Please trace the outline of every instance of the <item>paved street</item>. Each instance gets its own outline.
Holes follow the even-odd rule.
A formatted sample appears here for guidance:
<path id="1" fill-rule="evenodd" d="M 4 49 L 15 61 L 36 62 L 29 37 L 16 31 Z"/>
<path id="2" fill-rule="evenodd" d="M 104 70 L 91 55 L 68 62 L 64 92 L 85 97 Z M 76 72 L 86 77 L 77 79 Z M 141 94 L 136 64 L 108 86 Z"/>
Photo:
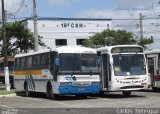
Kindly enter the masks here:
<path id="1" fill-rule="evenodd" d="M 118 110 L 122 108 L 123 109 L 134 109 L 144 108 L 155 109 L 154 111 L 158 113 L 159 114 L 160 108 L 160 99 L 159 101 L 160 92 L 144 91 L 142 92 L 133 92 L 130 98 L 124 98 L 120 92 L 116 92 L 108 94 L 102 97 L 90 97 L 87 99 L 77 99 L 76 97 L 72 96 L 67 96 L 63 97 L 62 96 L 60 100 L 50 100 L 45 98 L 45 95 L 41 94 L 37 95 L 38 96 L 28 97 L 20 96 L 5 98 L 0 98 L 0 106 L 3 113 L 3 110 L 7 108 L 12 109 L 18 110 L 19 111 L 15 114 L 21 114 L 22 112 L 25 114 L 38 114 L 42 113 L 49 114 L 56 111 L 60 112 L 60 110 L 62 114 L 67 111 L 74 114 L 76 112 L 77 114 L 82 113 L 88 113 L 86 114 L 101 112 L 100 114 L 106 113 L 106 110 L 110 112 L 114 110 L 117 110 L 112 113 L 118 113 Z M 130 110 L 131 111 L 133 112 L 134 111 Z"/>

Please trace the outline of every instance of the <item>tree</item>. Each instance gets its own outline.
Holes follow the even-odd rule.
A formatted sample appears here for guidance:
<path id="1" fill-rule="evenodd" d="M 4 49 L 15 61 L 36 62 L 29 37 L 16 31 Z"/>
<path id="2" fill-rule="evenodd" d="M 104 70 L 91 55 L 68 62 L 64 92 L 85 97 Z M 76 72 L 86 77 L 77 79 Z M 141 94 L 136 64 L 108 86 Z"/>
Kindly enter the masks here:
<path id="1" fill-rule="evenodd" d="M 34 48 L 34 37 L 32 32 L 21 23 L 23 22 L 18 21 L 17 22 L 11 23 L 12 22 L 6 23 L 5 27 L 6 25 L 6 35 L 7 49 L 8 49 L 7 53 L 8 55 L 12 55 L 14 53 L 19 49 L 20 52 L 27 52 L 29 50 L 33 50 Z M 39 36 L 39 45 L 43 46 L 47 46 L 41 41 L 42 37 Z M 2 31 L 0 31 L 1 32 L 0 37 L 0 41 L 4 40 L 3 39 L 2 35 Z M 2 52 L 1 54 L 3 54 Z"/>
<path id="2" fill-rule="evenodd" d="M 145 45 L 153 43 L 153 37 L 151 35 L 151 38 L 137 38 L 138 40 L 137 39 L 137 44 L 143 46 L 145 48 L 147 47 Z"/>
<path id="3" fill-rule="evenodd" d="M 132 33 L 130 32 L 125 31 L 127 30 L 112 30 L 108 29 L 101 32 L 97 33 L 96 33 L 92 36 L 88 38 L 90 39 L 84 40 L 83 45 L 86 46 L 103 46 L 107 45 L 108 46 L 113 45 L 117 45 L 132 44 L 138 44 L 144 47 L 147 44 L 153 43 L 153 39 L 147 38 L 141 38 L 141 40 L 139 40 L 136 38 L 134 38 Z"/>

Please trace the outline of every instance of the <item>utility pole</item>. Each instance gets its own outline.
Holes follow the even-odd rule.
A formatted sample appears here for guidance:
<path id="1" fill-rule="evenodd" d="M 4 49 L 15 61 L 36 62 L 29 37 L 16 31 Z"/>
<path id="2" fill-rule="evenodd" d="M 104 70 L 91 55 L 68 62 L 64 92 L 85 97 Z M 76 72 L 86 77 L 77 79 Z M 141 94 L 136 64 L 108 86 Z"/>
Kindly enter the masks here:
<path id="1" fill-rule="evenodd" d="M 142 20 L 143 18 L 142 13 L 139 13 L 140 19 L 140 38 L 143 38 L 143 29 Z"/>
<path id="2" fill-rule="evenodd" d="M 3 33 L 2 31 L 3 35 L 3 44 L 4 58 L 4 67 L 5 81 L 5 86 L 7 91 L 10 91 L 10 87 L 9 76 L 8 61 L 7 54 L 7 46 L 6 42 L 7 44 L 6 39 L 6 27 L 5 26 L 6 16 L 4 8 L 4 0 L 2 0 L 2 23 Z"/>
<path id="3" fill-rule="evenodd" d="M 33 16 L 34 20 L 34 51 L 38 51 L 38 29 L 37 16 L 37 2 L 36 1 L 38 0 L 33 0 L 33 6 L 34 18 Z"/>

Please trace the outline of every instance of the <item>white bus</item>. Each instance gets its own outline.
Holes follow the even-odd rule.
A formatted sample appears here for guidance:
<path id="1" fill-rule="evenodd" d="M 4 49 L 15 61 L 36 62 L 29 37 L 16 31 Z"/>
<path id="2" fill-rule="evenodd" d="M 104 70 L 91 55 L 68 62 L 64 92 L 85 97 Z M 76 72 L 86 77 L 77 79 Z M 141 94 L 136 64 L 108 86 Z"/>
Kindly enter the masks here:
<path id="1" fill-rule="evenodd" d="M 150 76 L 150 85 L 148 86 L 153 87 L 151 88 L 155 91 L 159 89 L 160 87 L 160 49 L 155 49 L 153 50 L 145 51 L 146 56 L 148 65 L 148 69 Z"/>
<path id="2" fill-rule="evenodd" d="M 87 95 L 92 94 L 98 94 L 100 91 L 100 82 L 99 75 L 98 66 L 96 62 L 97 56 L 96 50 L 89 48 L 82 47 L 62 46 L 64 47 L 59 47 L 55 49 L 51 49 L 34 52 L 25 54 L 19 54 L 15 56 L 14 75 L 14 81 L 15 87 L 19 90 L 24 90 L 26 95 L 26 96 L 30 96 L 30 92 L 43 92 L 47 93 L 47 97 L 51 99 L 55 99 L 60 95 L 68 95 L 72 94 L 76 95 L 80 97 L 87 97 Z"/>
<path id="3" fill-rule="evenodd" d="M 100 79 L 102 83 L 102 85 L 101 89 L 102 93 L 106 91 L 122 91 L 123 95 L 125 96 L 129 96 L 131 95 L 131 91 L 144 89 L 148 87 L 148 73 L 146 63 L 146 61 L 143 49 L 141 46 L 133 45 L 117 45 L 115 46 L 110 46 L 104 47 L 97 49 L 97 53 L 99 58 L 100 75 Z"/>

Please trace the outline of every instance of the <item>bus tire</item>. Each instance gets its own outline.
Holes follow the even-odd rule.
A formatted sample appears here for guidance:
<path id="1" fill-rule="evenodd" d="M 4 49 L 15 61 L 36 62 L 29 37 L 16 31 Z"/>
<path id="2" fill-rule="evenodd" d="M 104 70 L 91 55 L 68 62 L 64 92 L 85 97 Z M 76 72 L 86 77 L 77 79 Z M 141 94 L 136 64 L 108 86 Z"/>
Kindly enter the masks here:
<path id="1" fill-rule="evenodd" d="M 152 87 L 152 91 L 157 92 L 158 90 L 158 88 L 156 87 Z"/>
<path id="2" fill-rule="evenodd" d="M 25 90 L 25 96 L 28 97 L 30 96 L 30 93 L 28 89 L 28 85 L 29 84 L 25 83 L 25 88 L 24 86 Z"/>
<path id="3" fill-rule="evenodd" d="M 87 95 L 85 94 L 76 94 L 75 96 L 80 99 L 87 99 Z"/>
<path id="4" fill-rule="evenodd" d="M 104 97 L 105 95 L 104 91 L 100 91 L 99 96 L 100 97 Z"/>
<path id="5" fill-rule="evenodd" d="M 59 95 L 58 94 L 54 94 L 52 88 L 51 84 L 48 84 L 47 87 L 47 98 L 54 100 L 58 99 Z"/>
<path id="6" fill-rule="evenodd" d="M 131 91 L 122 91 L 124 97 L 130 97 L 131 93 Z"/>

